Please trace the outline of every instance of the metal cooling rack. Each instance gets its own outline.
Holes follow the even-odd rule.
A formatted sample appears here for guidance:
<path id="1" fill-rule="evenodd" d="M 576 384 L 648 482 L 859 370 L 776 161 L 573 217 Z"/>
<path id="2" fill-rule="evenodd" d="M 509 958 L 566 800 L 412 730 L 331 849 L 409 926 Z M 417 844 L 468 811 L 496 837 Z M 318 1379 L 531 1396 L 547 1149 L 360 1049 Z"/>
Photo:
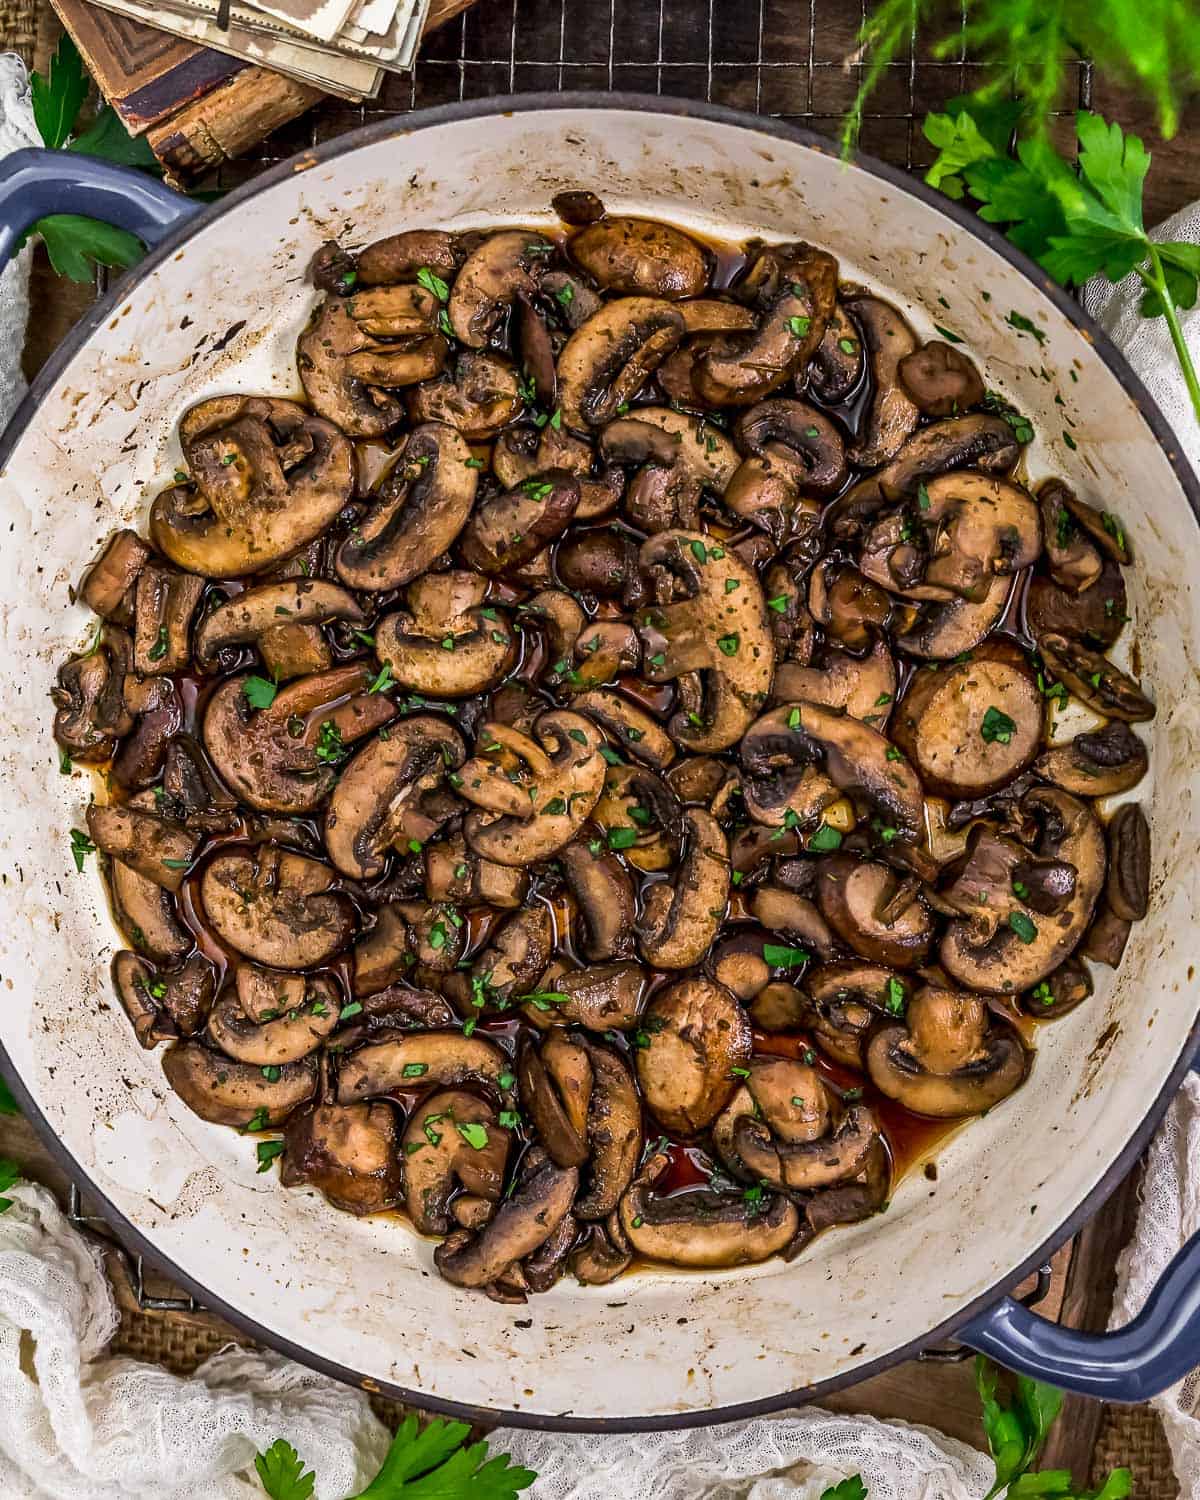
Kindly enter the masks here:
<path id="1" fill-rule="evenodd" d="M 862 77 L 866 59 L 856 58 L 857 34 L 868 10 L 866 0 L 482 0 L 428 39 L 412 75 L 389 75 L 379 98 L 354 105 L 331 99 L 216 174 L 218 187 L 229 188 L 303 149 L 372 121 L 439 104 L 531 91 L 620 91 L 704 100 L 800 124 L 836 137 Z M 861 142 L 865 151 L 913 171 L 924 168 L 933 154 L 920 133 L 922 115 L 990 80 L 987 69 L 969 58 L 964 42 L 953 57 L 934 59 L 913 34 L 906 54 L 888 67 L 864 114 Z M 121 1249 L 102 1219 L 85 1211 L 77 1188 L 71 1187 L 68 1215 L 79 1226 L 102 1233 L 124 1260 L 139 1307 L 148 1311 L 196 1311 L 194 1298 L 156 1294 L 148 1288 L 144 1260 Z M 1091 107 L 1092 65 L 1074 60 L 1068 65 L 1078 108 Z M 1049 1292 L 1050 1267 L 1044 1265 L 1022 1300 L 1035 1307 Z M 950 1362 L 972 1356 L 970 1350 L 952 1346 L 925 1351 L 924 1359 Z"/>

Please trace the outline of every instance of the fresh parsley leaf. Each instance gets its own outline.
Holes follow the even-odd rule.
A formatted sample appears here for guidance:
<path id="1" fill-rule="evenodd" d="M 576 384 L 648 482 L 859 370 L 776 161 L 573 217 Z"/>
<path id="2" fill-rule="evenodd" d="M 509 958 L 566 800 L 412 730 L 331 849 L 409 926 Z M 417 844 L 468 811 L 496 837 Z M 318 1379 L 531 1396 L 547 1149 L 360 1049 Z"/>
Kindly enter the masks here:
<path id="1" fill-rule="evenodd" d="M 112 107 L 106 104 L 97 114 L 95 120 L 89 128 L 69 142 L 66 149 L 82 154 L 94 156 L 116 164 L 141 168 L 157 173 L 161 171 L 160 165 L 144 136 L 131 136 Z"/>
<path id="2" fill-rule="evenodd" d="M 530 1488 L 537 1475 L 532 1471 L 512 1465 L 506 1454 L 490 1458 L 485 1441 L 463 1446 L 470 1430 L 466 1423 L 436 1419 L 420 1430 L 416 1417 L 409 1414 L 399 1428 L 380 1471 L 370 1485 L 351 1500 L 513 1500 L 520 1491 Z"/>
<path id="3" fill-rule="evenodd" d="M 811 851 L 820 853 L 825 852 L 832 852 L 841 846 L 843 839 L 843 833 L 827 824 L 822 824 L 813 834 L 808 841 L 807 848 Z"/>
<path id="4" fill-rule="evenodd" d="M 255 1468 L 264 1489 L 271 1500 L 309 1500 L 313 1493 L 316 1480 L 315 1472 L 307 1470 L 295 1449 L 285 1439 L 277 1439 L 266 1451 L 255 1454 Z"/>
<path id="5" fill-rule="evenodd" d="M 435 273 L 427 266 L 418 267 L 417 278 L 418 284 L 435 295 L 441 303 L 446 303 L 449 299 L 450 289 L 446 281 Z"/>
<path id="6" fill-rule="evenodd" d="M 242 693 L 250 707 L 256 709 L 264 709 L 270 707 L 274 700 L 278 690 L 276 684 L 253 673 L 242 682 Z"/>
<path id="7" fill-rule="evenodd" d="M 0 1115 L 14 1116 L 20 1113 L 15 1099 L 5 1081 L 0 1077 Z"/>
<path id="8" fill-rule="evenodd" d="M 845 1479 L 823 1491 L 820 1500 L 866 1500 L 868 1490 L 860 1474 L 856 1474 Z"/>
<path id="9" fill-rule="evenodd" d="M 77 282 L 92 282 L 96 266 L 125 268 L 136 263 L 144 255 L 141 243 L 126 231 L 80 215 L 54 215 L 36 221 L 31 231 L 41 236 L 53 269 L 57 274 Z"/>
<path id="10" fill-rule="evenodd" d="M 81 57 L 70 35 L 64 33 L 50 62 L 47 77 L 33 72 L 30 81 L 34 121 L 44 144 L 52 150 L 63 147 L 71 134 L 88 91 L 88 80 Z"/>
<path id="11" fill-rule="evenodd" d="M 20 1168 L 16 1162 L 5 1158 L 0 1158 L 0 1195 L 8 1192 L 20 1179 Z M 12 1207 L 12 1200 L 5 1196 L 0 1196 L 0 1215 Z"/>
<path id="12" fill-rule="evenodd" d="M 998 743 L 1004 745 L 1010 744 L 1017 725 L 1011 717 L 992 704 L 986 710 L 980 725 L 980 734 L 985 743 Z"/>
<path id="13" fill-rule="evenodd" d="M 95 851 L 96 846 L 85 832 L 77 828 L 71 828 L 70 833 L 70 846 L 72 855 L 77 871 L 82 873 L 86 856 Z"/>
<path id="14" fill-rule="evenodd" d="M 796 947 L 768 943 L 764 943 L 762 949 L 762 957 L 767 964 L 773 967 L 789 968 L 802 966 L 809 961 L 810 956 L 807 951 Z"/>
<path id="15" fill-rule="evenodd" d="M 281 1138 L 259 1142 L 256 1147 L 256 1154 L 258 1162 L 257 1172 L 261 1174 L 267 1172 L 273 1162 L 285 1150 L 285 1143 Z"/>

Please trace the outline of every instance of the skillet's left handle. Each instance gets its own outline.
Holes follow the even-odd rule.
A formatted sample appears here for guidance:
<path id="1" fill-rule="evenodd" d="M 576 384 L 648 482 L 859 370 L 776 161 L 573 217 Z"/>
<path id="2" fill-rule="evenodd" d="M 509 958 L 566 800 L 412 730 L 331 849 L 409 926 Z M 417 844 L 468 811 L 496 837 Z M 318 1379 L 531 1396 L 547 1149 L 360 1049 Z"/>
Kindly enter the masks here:
<path id="1" fill-rule="evenodd" d="M 199 210 L 201 206 L 136 169 L 115 165 L 78 152 L 27 147 L 12 153 L 0 163 L 0 271 L 7 264 L 23 234 L 39 219 L 56 214 L 74 214 L 94 218 L 130 232 L 149 247 L 155 245 L 173 227 Z"/>

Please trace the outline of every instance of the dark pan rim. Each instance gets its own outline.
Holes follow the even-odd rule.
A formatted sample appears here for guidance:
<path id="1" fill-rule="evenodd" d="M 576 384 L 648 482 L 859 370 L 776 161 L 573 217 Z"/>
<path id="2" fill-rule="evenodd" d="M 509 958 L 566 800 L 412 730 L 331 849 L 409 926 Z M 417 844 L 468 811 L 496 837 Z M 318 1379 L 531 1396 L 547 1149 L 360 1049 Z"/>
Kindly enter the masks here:
<path id="1" fill-rule="evenodd" d="M 484 1407 L 451 1401 L 366 1375 L 301 1347 L 218 1297 L 168 1258 L 100 1192 L 54 1131 L 16 1073 L 0 1043 L 0 1075 L 7 1080 L 24 1113 L 68 1176 L 99 1206 L 124 1243 L 247 1336 L 331 1377 L 401 1402 L 471 1422 L 558 1431 L 625 1432 L 686 1429 L 768 1415 L 853 1385 L 944 1341 L 1018 1285 L 1091 1218 L 1129 1172 L 1150 1139 L 1200 1047 L 1200 1014 L 1196 1015 L 1183 1048 L 1160 1091 L 1096 1185 L 1022 1263 L 925 1334 L 839 1375 L 773 1396 L 713 1409 L 629 1417 L 594 1418 Z M 564 109 L 600 109 L 710 121 L 769 136 L 831 156 L 838 148 L 818 133 L 718 105 L 629 93 L 543 92 L 448 104 L 382 120 L 332 139 L 266 171 L 180 223 L 81 318 L 38 375 L 0 439 L 1 474 L 39 406 L 81 348 L 133 285 L 207 226 L 259 192 L 364 146 L 441 124 L 505 114 Z M 863 171 L 937 211 L 1014 266 L 1090 343 L 1143 417 L 1170 464 L 1200 528 L 1200 485 L 1163 414 L 1108 336 L 1069 295 L 991 225 L 902 170 L 857 152 L 851 160 Z"/>

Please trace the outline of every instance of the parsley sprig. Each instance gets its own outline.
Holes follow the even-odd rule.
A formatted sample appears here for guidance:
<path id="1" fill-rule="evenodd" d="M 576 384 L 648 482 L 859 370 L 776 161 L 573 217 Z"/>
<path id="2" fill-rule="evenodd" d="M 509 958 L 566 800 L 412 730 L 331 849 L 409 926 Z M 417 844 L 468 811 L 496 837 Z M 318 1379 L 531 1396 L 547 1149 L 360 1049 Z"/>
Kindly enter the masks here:
<path id="1" fill-rule="evenodd" d="M 1006 236 L 1063 285 L 1079 286 L 1098 274 L 1115 284 L 1134 272 L 1145 287 L 1140 309 L 1143 317 L 1164 316 L 1198 421 L 1200 417 L 1200 382 L 1180 325 L 1179 309 L 1195 305 L 1200 275 L 1200 246 L 1181 241 L 1153 242 L 1143 222 L 1143 187 L 1152 159 L 1140 139 L 1092 112 L 1077 113 L 1078 171 L 1042 137 L 1025 133 L 1009 151 L 1013 131 L 1027 130 L 1031 114 L 1018 103 L 982 101 L 973 95 L 950 101 L 945 112 L 926 117 L 925 136 L 940 150 L 925 179 L 952 197 L 975 199 L 982 219 L 1003 226 Z M 1016 328 L 1039 334 L 1015 309 L 1007 320 Z"/>
<path id="2" fill-rule="evenodd" d="M 529 1488 L 537 1477 L 533 1471 L 512 1464 L 507 1454 L 490 1457 L 486 1441 L 463 1445 L 471 1430 L 466 1423 L 435 1419 L 420 1429 L 416 1417 L 409 1414 L 399 1428 L 377 1476 L 353 1500 L 514 1500 L 519 1492 Z M 317 1480 L 291 1445 L 281 1438 L 255 1457 L 255 1468 L 270 1500 L 310 1500 Z"/>

